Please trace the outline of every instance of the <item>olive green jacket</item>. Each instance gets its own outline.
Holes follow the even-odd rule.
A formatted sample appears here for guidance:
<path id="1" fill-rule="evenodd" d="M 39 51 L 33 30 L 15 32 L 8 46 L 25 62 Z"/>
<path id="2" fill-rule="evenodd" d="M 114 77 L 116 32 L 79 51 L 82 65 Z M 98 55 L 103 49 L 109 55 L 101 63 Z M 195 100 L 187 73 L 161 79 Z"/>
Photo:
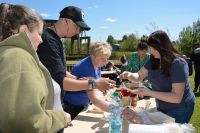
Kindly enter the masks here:
<path id="1" fill-rule="evenodd" d="M 20 33 L 12 36 L 1 42 L 0 43 L 0 100 L 0 132 L 7 133 L 54 133 L 58 131 L 66 126 L 66 122 L 64 112 L 60 111 L 61 112 L 52 110 L 53 104 L 53 87 L 50 75 L 46 68 L 40 62 L 35 50 L 32 45 L 26 34 L 27 33 Z"/>

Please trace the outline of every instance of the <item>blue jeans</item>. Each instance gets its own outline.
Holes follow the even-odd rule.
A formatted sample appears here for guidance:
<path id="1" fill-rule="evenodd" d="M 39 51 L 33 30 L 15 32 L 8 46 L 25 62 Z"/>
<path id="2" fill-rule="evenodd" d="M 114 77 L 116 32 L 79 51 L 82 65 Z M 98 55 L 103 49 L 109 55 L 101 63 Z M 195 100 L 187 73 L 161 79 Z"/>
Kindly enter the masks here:
<path id="1" fill-rule="evenodd" d="M 195 103 L 193 99 L 188 102 L 184 103 L 179 107 L 170 111 L 166 112 L 166 114 L 174 118 L 175 118 L 176 123 L 188 123 L 194 111 L 194 107 Z"/>

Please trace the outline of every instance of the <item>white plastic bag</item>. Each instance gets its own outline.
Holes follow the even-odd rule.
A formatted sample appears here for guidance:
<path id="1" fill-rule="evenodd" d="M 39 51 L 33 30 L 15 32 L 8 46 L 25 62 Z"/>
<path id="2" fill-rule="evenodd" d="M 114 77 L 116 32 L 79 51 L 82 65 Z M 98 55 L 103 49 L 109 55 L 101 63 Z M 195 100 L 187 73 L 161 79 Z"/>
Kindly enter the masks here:
<path id="1" fill-rule="evenodd" d="M 190 124 L 182 124 L 175 123 L 171 124 L 164 124 L 150 125 L 134 124 L 130 124 L 129 127 L 129 132 L 127 133 L 195 133 L 195 128 Z"/>

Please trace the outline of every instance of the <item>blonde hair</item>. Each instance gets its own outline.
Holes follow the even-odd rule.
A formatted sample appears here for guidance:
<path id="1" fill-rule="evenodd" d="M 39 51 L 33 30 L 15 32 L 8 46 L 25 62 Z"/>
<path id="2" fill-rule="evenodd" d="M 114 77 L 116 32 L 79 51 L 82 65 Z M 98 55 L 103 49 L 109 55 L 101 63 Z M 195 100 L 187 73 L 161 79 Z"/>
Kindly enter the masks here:
<path id="1" fill-rule="evenodd" d="M 95 55 L 97 53 L 102 53 L 100 54 L 105 55 L 109 57 L 111 56 L 112 48 L 110 45 L 101 41 L 98 41 L 94 43 L 95 44 L 90 45 L 90 55 Z"/>

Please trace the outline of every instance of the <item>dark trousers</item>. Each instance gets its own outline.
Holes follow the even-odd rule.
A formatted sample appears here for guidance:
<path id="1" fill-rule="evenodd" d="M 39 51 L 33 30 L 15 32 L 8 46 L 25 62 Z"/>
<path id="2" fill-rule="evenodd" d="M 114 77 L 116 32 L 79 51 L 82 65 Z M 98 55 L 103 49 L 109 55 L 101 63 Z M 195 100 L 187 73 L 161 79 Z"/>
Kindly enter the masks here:
<path id="1" fill-rule="evenodd" d="M 56 133 L 64 133 L 64 129 L 61 129 L 61 130 Z"/>
<path id="2" fill-rule="evenodd" d="M 200 69 L 196 69 L 198 70 L 195 70 L 195 75 L 194 79 L 195 85 L 195 89 L 198 89 L 198 87 L 200 84 Z"/>
<path id="3" fill-rule="evenodd" d="M 78 106 L 71 104 L 66 101 L 64 101 L 64 111 L 70 114 L 71 116 L 71 120 L 72 120 L 86 107 L 84 106 Z"/>
<path id="4" fill-rule="evenodd" d="M 180 106 L 177 108 L 170 111 L 167 111 L 166 114 L 174 118 L 175 118 L 175 122 L 178 123 L 183 123 L 181 124 L 186 123 L 188 123 L 194 111 L 195 101 L 193 98 L 191 101 L 184 103 Z"/>

